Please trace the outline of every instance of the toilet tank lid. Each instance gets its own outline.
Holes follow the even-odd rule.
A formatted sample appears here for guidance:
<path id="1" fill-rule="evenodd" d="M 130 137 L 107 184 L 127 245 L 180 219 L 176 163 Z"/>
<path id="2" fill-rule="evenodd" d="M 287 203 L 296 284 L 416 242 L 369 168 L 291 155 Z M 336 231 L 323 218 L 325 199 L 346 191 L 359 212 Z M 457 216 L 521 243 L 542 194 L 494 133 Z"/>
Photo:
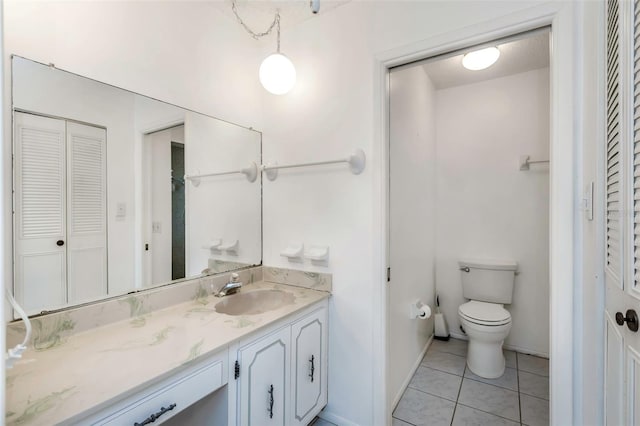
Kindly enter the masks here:
<path id="1" fill-rule="evenodd" d="M 516 271 L 518 264 L 514 261 L 505 260 L 479 259 L 469 259 L 465 260 L 458 260 L 460 268 L 467 267 L 474 269 L 503 270 L 511 270 Z"/>

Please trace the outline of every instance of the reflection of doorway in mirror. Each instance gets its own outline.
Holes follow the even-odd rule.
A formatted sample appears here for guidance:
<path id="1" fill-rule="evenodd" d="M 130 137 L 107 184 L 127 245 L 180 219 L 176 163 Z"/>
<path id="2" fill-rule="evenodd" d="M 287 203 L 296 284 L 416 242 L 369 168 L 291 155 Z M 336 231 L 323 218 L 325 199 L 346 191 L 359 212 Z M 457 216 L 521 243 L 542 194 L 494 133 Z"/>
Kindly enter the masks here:
<path id="1" fill-rule="evenodd" d="M 145 227 L 146 242 L 145 246 L 147 257 L 144 282 L 146 287 L 169 282 L 173 280 L 185 278 L 186 253 L 185 228 L 185 193 L 184 176 L 185 172 L 184 155 L 185 149 L 184 124 L 146 134 L 144 138 L 144 151 L 146 168 L 145 185 Z"/>
<path id="2" fill-rule="evenodd" d="M 106 129 L 62 119 L 20 112 L 15 112 L 14 128 L 15 162 L 14 172 L 15 184 L 15 295 L 29 314 L 64 306 L 73 303 L 81 303 L 105 296 L 107 292 L 106 181 Z"/>
<path id="3" fill-rule="evenodd" d="M 171 166 L 172 198 L 171 212 L 172 216 L 172 280 L 185 278 L 185 182 L 184 177 L 185 173 L 184 160 L 184 144 L 179 142 L 171 141 Z"/>

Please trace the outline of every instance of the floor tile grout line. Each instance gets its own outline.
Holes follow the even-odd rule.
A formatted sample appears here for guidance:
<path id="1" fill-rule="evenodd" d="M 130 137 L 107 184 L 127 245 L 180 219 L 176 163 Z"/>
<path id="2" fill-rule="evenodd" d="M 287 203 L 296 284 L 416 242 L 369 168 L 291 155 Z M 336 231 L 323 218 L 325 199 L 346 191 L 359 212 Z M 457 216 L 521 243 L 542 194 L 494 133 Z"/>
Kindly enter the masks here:
<path id="1" fill-rule="evenodd" d="M 459 399 L 461 391 L 462 386 L 464 381 L 464 375 L 466 371 L 467 367 L 466 362 L 466 357 L 465 359 L 465 363 L 458 392 L 455 403 L 454 408 L 451 419 L 451 423 L 449 424 L 453 425 L 453 423 L 455 416 L 456 411 L 459 403 Z"/>
<path id="2" fill-rule="evenodd" d="M 519 423 L 517 420 L 514 420 L 510 418 L 500 415 L 481 409 L 473 407 L 469 405 L 468 405 L 460 403 L 456 404 L 459 405 L 487 414 L 503 419 L 508 420 L 512 422 Z"/>
<path id="3" fill-rule="evenodd" d="M 394 416 L 392 414 L 392 419 L 394 419 L 394 418 L 401 421 L 405 423 L 413 426 L 418 426 L 416 425 L 415 424 L 402 419 Z"/>
<path id="4" fill-rule="evenodd" d="M 522 425 L 522 409 L 521 396 L 519 380 L 519 376 L 520 374 L 518 356 L 516 352 L 516 373 L 517 379 L 518 399 L 519 414 L 520 420 L 520 425 Z"/>
<path id="5" fill-rule="evenodd" d="M 518 370 L 523 372 L 541 377 L 549 378 L 549 375 L 545 375 L 521 369 L 522 370 Z"/>
<path id="6" fill-rule="evenodd" d="M 410 386 L 407 386 L 407 389 L 411 389 L 431 396 L 446 400 L 447 401 L 456 403 L 456 400 L 453 400 L 449 398 L 444 397 L 440 395 L 436 395 L 434 394 L 421 389 Z"/>

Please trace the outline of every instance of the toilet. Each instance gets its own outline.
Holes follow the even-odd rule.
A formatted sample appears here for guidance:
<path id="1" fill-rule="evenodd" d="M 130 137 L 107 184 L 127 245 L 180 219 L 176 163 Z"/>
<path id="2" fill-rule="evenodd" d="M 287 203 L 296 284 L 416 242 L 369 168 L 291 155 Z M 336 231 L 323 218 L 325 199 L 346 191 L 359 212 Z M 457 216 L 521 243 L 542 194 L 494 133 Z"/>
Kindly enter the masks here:
<path id="1" fill-rule="evenodd" d="M 469 338 L 467 358 L 467 364 L 470 370 L 478 376 L 491 379 L 500 377 L 504 373 L 505 361 L 502 349 L 503 341 L 508 335 L 512 325 L 510 313 L 504 308 L 504 304 L 511 304 L 517 263 L 512 261 L 458 261 L 462 277 L 463 297 L 470 300 L 459 306 L 458 313 L 462 327 Z"/>

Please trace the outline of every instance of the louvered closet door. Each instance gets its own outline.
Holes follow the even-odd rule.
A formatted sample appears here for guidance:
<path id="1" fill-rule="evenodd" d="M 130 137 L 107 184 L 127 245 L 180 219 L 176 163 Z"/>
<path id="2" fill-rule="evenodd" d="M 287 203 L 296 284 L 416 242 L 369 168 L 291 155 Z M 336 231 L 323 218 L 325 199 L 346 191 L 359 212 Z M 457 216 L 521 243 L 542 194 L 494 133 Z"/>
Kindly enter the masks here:
<path id="1" fill-rule="evenodd" d="M 67 122 L 67 225 L 68 245 L 67 249 L 68 265 L 68 303 L 75 303 L 92 300 L 107 294 L 107 254 L 106 221 L 106 130 L 76 123 Z"/>
<path id="2" fill-rule="evenodd" d="M 606 245 L 605 368 L 605 420 L 607 425 L 640 425 L 640 334 L 629 326 L 631 317 L 630 310 L 640 313 L 640 94 L 640 6 L 637 1 L 618 1 L 608 0 L 607 5 L 607 86 L 606 195 Z"/>
<path id="3" fill-rule="evenodd" d="M 17 298 L 28 313 L 35 313 L 45 308 L 49 309 L 66 304 L 66 247 L 57 245 L 59 241 L 64 241 L 66 232 L 65 215 L 66 203 L 64 193 L 66 183 L 65 160 L 65 121 L 16 112 L 14 122 L 15 142 L 14 177 L 15 265 L 15 292 Z"/>

